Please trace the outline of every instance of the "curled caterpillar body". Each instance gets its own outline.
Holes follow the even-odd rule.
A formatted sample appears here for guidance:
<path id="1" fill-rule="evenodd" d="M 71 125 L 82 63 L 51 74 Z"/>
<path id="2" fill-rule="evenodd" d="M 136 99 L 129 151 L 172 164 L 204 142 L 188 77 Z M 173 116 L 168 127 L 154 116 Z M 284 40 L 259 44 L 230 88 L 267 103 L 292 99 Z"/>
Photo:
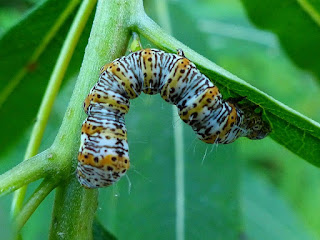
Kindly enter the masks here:
<path id="1" fill-rule="evenodd" d="M 129 100 L 137 97 L 143 92 L 151 95 L 159 93 L 164 100 L 177 106 L 180 118 L 195 131 L 199 139 L 207 143 L 218 143 L 225 144 L 230 143 L 241 137 L 247 137 L 251 139 L 262 139 L 271 131 L 269 125 L 262 120 L 261 115 L 254 112 L 253 108 L 239 105 L 237 99 L 223 100 L 218 88 L 204 75 L 199 71 L 193 63 L 186 58 L 180 49 L 177 54 L 166 53 L 156 49 L 145 49 L 117 59 L 101 68 L 100 76 L 98 82 L 91 90 L 84 103 L 84 109 L 88 116 L 82 126 L 81 143 L 78 158 L 77 176 L 80 183 L 88 188 L 106 187 L 118 181 L 126 172 L 129 168 L 129 161 L 127 135 L 124 119 L 124 115 L 129 111 Z"/>

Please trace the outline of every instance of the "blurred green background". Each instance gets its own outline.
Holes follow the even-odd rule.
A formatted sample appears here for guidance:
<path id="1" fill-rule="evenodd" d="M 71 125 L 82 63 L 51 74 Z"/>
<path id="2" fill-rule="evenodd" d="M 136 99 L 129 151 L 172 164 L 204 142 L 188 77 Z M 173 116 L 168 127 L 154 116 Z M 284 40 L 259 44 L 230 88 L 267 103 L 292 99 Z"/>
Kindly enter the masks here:
<path id="1" fill-rule="evenodd" d="M 320 187 L 320 171 L 268 138 L 258 141 L 243 139 L 229 145 L 207 145 L 197 140 L 191 129 L 180 121 L 173 122 L 172 107 L 161 100 L 160 96 L 148 96 L 144 95 L 132 101 L 132 107 L 126 118 L 132 166 L 128 174 L 129 182 L 124 178 L 116 185 L 100 191 L 97 217 L 103 225 L 119 239 L 175 239 L 175 182 L 174 141 L 173 128 L 178 125 L 183 125 L 184 135 L 185 171 L 185 211 L 186 239 L 320 239 L 320 233 Z M 272 33 L 259 30 L 250 23 L 240 0 L 174 0 L 167 2 L 174 37 L 222 67 L 292 108 L 319 122 L 320 118 L 319 99 L 320 94 L 319 85 L 311 75 L 297 68 L 288 58 L 281 48 L 276 38 Z M 27 223 L 23 230 L 25 239 L 45 239 L 49 229 L 54 194 L 52 192 Z M 73 76 L 71 81 L 64 85 L 55 104 L 43 141 L 42 150 L 50 146 L 59 128 L 77 76 Z M 37 1 L 14 0 L 16 1 L 0 1 L 0 35 L 18 21 Z M 21 138 L 17 139 L 14 147 L 9 150 L 0 152 L 0 174 L 16 165 L 22 160 L 31 129 L 31 125 Z M 10 211 L 11 195 L 0 198 L 0 239 L 10 239 Z M 146 12 L 158 23 L 158 17 L 154 1 L 145 1 Z M 143 40 L 143 47 L 153 46 Z M 38 185 L 36 183 L 31 186 L 29 193 Z"/>

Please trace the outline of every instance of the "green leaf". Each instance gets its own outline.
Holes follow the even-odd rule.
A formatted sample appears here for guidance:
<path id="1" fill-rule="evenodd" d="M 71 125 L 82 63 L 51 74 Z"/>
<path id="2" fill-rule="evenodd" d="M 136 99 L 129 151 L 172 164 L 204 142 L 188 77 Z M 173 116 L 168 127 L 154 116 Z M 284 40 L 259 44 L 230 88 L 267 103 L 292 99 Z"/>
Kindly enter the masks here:
<path id="1" fill-rule="evenodd" d="M 177 189 L 175 185 L 175 170 L 173 129 L 177 125 L 183 124 L 184 129 L 184 169 L 185 188 L 184 207 L 185 223 L 184 234 L 187 239 L 238 239 L 241 229 L 239 185 L 239 162 L 235 157 L 237 144 L 222 146 L 210 146 L 197 139 L 190 127 L 180 121 L 172 122 L 172 107 L 161 99 L 159 95 L 149 96 L 144 95 L 135 100 L 131 101 L 130 111 L 126 117 L 131 165 L 128 175 L 131 184 L 124 178 L 116 185 L 105 189 L 101 189 L 99 198 L 100 206 L 97 213 L 100 221 L 120 239 L 175 239 L 176 229 L 176 216 L 177 212 L 176 199 Z"/>
<path id="2" fill-rule="evenodd" d="M 65 37 L 68 31 L 79 0 L 60 1 L 52 0 L 44 1 L 33 9 L 16 25 L 7 32 L 0 40 L 0 113 L 1 117 L 0 122 L 2 126 L 7 126 L 3 129 L 3 133 L 7 137 L 0 140 L 1 148 L 6 149 L 20 137 L 28 127 L 34 122 L 39 105 L 48 81 L 58 55 Z M 91 18 L 82 36 L 73 57 L 65 78 L 68 79 L 78 71 L 82 60 L 85 46 L 87 42 L 92 20 Z"/>
<path id="3" fill-rule="evenodd" d="M 298 240 L 302 239 L 306 240 L 317 239 L 304 227 L 302 222 L 288 204 L 281 196 L 277 190 L 269 183 L 257 175 L 247 172 L 243 178 L 242 199 L 245 224 L 245 235 L 250 239 L 262 239 L 266 240 L 283 239 Z"/>
<path id="4" fill-rule="evenodd" d="M 166 33 L 156 24 L 150 19 L 143 21 L 138 22 L 137 27 L 143 36 L 160 48 L 170 52 L 175 52 L 179 48 L 184 50 L 185 56 L 195 63 L 202 73 L 211 79 L 219 88 L 225 98 L 232 96 L 246 96 L 247 100 L 262 107 L 265 113 L 265 117 L 270 123 L 272 127 L 272 131 L 270 135 L 273 139 L 307 161 L 319 167 L 320 165 L 320 124 L 312 120 L 290 108 L 258 89 L 212 62 L 189 48 Z"/>
<path id="5" fill-rule="evenodd" d="M 271 137 L 279 143 L 313 164 L 319 167 L 320 145 L 320 140 L 319 124 L 289 108 L 280 102 L 253 87 L 248 85 L 249 89 L 245 89 L 247 84 L 243 85 L 240 79 L 217 66 L 216 73 L 212 72 L 212 70 L 206 69 L 205 63 L 198 67 L 219 86 L 225 97 L 236 94 L 247 96 L 252 102 L 261 106 L 266 110 L 267 118 L 271 123 L 273 127 L 273 131 Z M 199 26 L 201 26 L 201 21 L 210 19 L 210 14 L 204 15 L 208 7 L 195 4 L 190 4 L 188 13 L 192 14 L 190 20 L 190 16 L 184 17 L 185 21 L 191 21 L 186 23 L 187 26 L 192 24 L 197 18 Z M 216 22 L 213 18 L 220 18 L 227 22 L 233 21 L 232 18 L 236 18 L 235 22 L 244 22 L 236 13 L 235 15 L 230 17 L 231 19 L 225 19 L 223 12 L 224 7 L 219 10 L 221 11 L 215 10 L 214 15 L 211 19 L 213 23 Z M 184 35 L 187 35 L 188 28 L 182 29 L 182 27 L 178 27 L 175 31 L 184 31 Z M 200 34 L 197 29 L 193 30 L 196 36 Z M 202 42 L 202 48 L 206 48 L 205 41 Z M 204 37 L 200 36 L 198 42 L 202 41 Z M 245 34 L 253 34 L 253 31 L 249 31 Z M 204 53 L 208 56 L 208 50 L 204 51 Z M 228 46 L 223 51 L 228 52 Z M 214 56 L 217 57 L 218 53 L 215 51 Z M 253 36 L 247 35 L 248 40 Z M 177 12 L 181 15 L 182 9 Z M 197 13 L 201 12 L 201 16 L 196 15 Z M 243 43 L 238 47 L 244 47 Z M 238 61 L 238 64 L 246 65 Z M 228 9 L 232 8 L 229 4 Z M 219 9 L 219 4 L 217 4 L 217 8 Z M 258 84 L 259 80 L 254 82 Z M 187 3 L 182 6 L 187 6 Z M 236 43 L 232 42 L 233 46 Z M 196 9 L 199 11 L 192 11 Z M 191 37 L 187 39 L 190 41 Z M 219 14 L 223 15 L 222 18 Z M 238 49 L 232 49 L 235 51 Z"/>
<path id="6" fill-rule="evenodd" d="M 105 229 L 101 223 L 96 219 L 93 222 L 93 240 L 116 240 L 117 238 L 115 237 Z"/>
<path id="7" fill-rule="evenodd" d="M 320 82 L 320 60 L 319 62 L 320 50 L 319 46 L 320 38 L 320 0 L 299 0 L 295 1 L 289 0 L 272 0 L 266 1 L 242 0 L 243 5 L 247 11 L 248 15 L 254 24 L 261 28 L 272 31 L 277 35 L 282 46 L 292 60 L 296 65 L 313 73 Z"/>

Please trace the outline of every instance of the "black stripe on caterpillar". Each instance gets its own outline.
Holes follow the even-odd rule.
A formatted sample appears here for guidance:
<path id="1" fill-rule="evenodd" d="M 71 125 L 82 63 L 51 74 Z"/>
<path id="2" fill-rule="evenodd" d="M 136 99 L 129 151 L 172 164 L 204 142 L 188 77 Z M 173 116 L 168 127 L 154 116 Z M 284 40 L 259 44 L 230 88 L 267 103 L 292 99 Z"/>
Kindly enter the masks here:
<path id="1" fill-rule="evenodd" d="M 177 106 L 180 118 L 186 123 L 191 126 L 199 139 L 207 143 L 227 144 L 231 143 L 240 137 L 247 137 L 251 139 L 262 139 L 271 131 L 268 124 L 262 120 L 261 114 L 255 113 L 253 108 L 245 105 L 241 106 L 238 102 L 244 98 L 223 100 L 218 88 L 204 75 L 200 72 L 192 62 L 186 58 L 180 49 L 176 55 L 155 49 L 144 49 L 119 58 L 101 68 L 99 80 L 91 90 L 84 103 L 84 110 L 88 116 L 82 125 L 81 142 L 78 157 L 77 177 L 80 183 L 86 188 L 94 188 L 110 186 L 121 178 L 129 168 L 129 154 L 124 116 L 129 110 L 129 100 L 137 97 L 143 92 L 151 95 L 159 93 L 165 101 Z"/>

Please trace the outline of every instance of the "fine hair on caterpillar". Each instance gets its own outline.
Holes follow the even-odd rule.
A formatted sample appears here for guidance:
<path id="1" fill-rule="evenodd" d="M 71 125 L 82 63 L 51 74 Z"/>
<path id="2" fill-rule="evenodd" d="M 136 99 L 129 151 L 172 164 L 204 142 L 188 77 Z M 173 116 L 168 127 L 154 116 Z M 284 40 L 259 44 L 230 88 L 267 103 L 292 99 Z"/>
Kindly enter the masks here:
<path id="1" fill-rule="evenodd" d="M 81 138 L 81 143 L 78 156 L 77 176 L 80 183 L 87 188 L 107 187 L 118 181 L 130 167 L 129 156 L 129 149 L 127 141 L 127 132 L 124 117 L 129 110 L 130 104 L 129 100 L 136 98 L 143 92 L 150 95 L 158 94 L 167 102 L 177 106 L 179 115 L 183 122 L 191 126 L 199 139 L 206 143 L 213 144 L 226 144 L 231 143 L 240 137 L 247 137 L 251 139 L 263 139 L 270 131 L 270 126 L 262 118 L 261 113 L 255 113 L 254 106 L 248 106 L 240 103 L 245 97 L 233 98 L 224 101 L 217 87 L 205 75 L 201 73 L 191 61 L 185 57 L 183 51 L 179 49 L 177 54 L 167 53 L 157 49 L 143 49 L 117 59 L 101 68 L 99 80 L 91 90 L 84 102 L 84 110 L 88 116 L 82 125 Z"/>

